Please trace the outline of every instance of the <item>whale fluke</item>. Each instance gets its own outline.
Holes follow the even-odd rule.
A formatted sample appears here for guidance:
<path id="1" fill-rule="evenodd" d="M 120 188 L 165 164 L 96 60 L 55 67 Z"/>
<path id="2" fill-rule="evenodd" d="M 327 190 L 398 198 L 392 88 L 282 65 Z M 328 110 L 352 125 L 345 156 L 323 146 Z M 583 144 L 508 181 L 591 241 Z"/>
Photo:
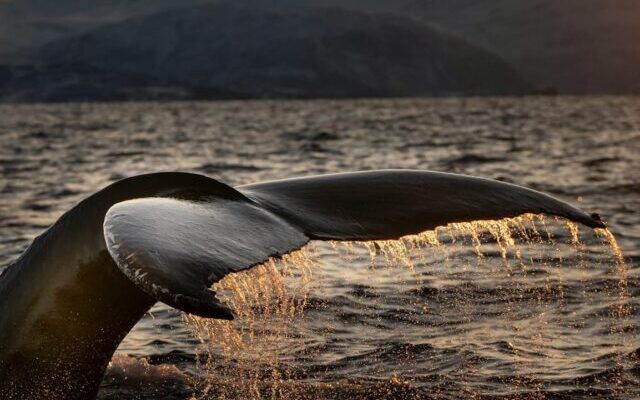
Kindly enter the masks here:
<path id="1" fill-rule="evenodd" d="M 417 233 L 450 223 L 513 217 L 527 213 L 544 214 L 558 216 L 595 228 L 605 226 L 598 217 L 593 217 L 567 203 L 535 190 L 499 181 L 457 174 L 415 170 L 377 170 L 297 178 L 240 186 L 238 190 L 265 208 L 295 224 L 313 239 L 346 240 L 358 240 L 395 239 L 401 236 Z"/>
<path id="2" fill-rule="evenodd" d="M 568 204 L 540 192 L 499 181 L 438 172 L 403 170 L 383 170 L 318 176 L 260 183 L 233 188 L 210 178 L 190 173 L 156 173 L 128 178 L 111 185 L 84 200 L 64 215 L 31 245 L 23 255 L 0 276 L 0 398 L 41 398 L 84 399 L 94 397 L 107 364 L 119 343 L 133 326 L 157 300 L 184 311 L 206 317 L 230 319 L 233 312 L 215 298 L 210 286 L 228 274 L 248 268 L 300 248 L 310 240 L 360 240 L 393 239 L 455 222 L 512 217 L 527 213 L 556 215 L 595 228 L 605 226 L 596 215 L 591 216 Z"/>
<path id="3" fill-rule="evenodd" d="M 246 199 L 236 199 L 232 200 L 213 198 L 200 202 L 162 198 L 149 198 L 126 201 L 117 204 L 109 210 L 105 218 L 104 229 L 107 246 L 111 255 L 125 275 L 151 296 L 178 309 L 205 317 L 232 319 L 231 311 L 217 301 L 209 289 L 213 283 L 221 279 L 226 275 L 266 261 L 270 257 L 277 256 L 299 248 L 308 242 L 308 237 L 284 220 Z"/>

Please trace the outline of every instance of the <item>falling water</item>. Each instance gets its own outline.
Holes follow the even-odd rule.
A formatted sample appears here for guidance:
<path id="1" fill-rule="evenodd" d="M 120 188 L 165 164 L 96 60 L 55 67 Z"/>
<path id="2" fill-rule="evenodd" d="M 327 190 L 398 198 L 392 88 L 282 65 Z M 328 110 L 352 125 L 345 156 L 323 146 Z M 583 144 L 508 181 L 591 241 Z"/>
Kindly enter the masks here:
<path id="1" fill-rule="evenodd" d="M 584 250 L 577 224 L 565 221 L 564 233 L 560 219 L 547 220 L 543 215 L 527 215 L 499 220 L 456 223 L 396 240 L 383 240 L 360 242 L 332 242 L 331 246 L 347 264 L 363 256 L 369 258 L 369 279 L 373 282 L 385 274 L 393 276 L 398 267 L 409 273 L 396 272 L 397 279 L 410 279 L 417 293 L 425 289 L 428 259 L 440 253 L 452 277 L 485 269 L 485 280 L 502 273 L 513 279 L 513 287 L 503 288 L 507 301 L 502 305 L 500 330 L 511 332 L 511 339 L 500 343 L 511 356 L 512 376 L 508 384 L 515 391 L 525 388 L 532 397 L 544 389 L 545 367 L 567 357 L 563 349 L 565 338 L 555 338 L 558 321 L 550 320 L 548 315 L 552 300 L 564 308 L 563 271 L 560 264 L 567 251 L 578 253 Z M 314 357 L 313 351 L 307 349 L 310 331 L 305 328 L 307 310 L 323 268 L 322 258 L 315 255 L 316 248 L 311 246 L 243 272 L 227 276 L 213 287 L 218 297 L 234 311 L 236 321 L 211 320 L 185 315 L 184 319 L 201 343 L 198 352 L 198 373 L 194 379 L 195 398 L 256 399 L 313 398 L 313 391 L 330 391 L 332 386 L 316 379 L 312 385 L 305 379 L 307 372 L 295 361 L 299 356 Z M 605 229 L 597 229 L 594 234 L 605 239 L 613 254 L 617 283 L 609 316 L 611 323 L 610 333 L 617 348 L 615 386 L 621 392 L 625 387 L 622 375 L 631 311 L 628 301 L 627 268 L 623 255 L 612 233 Z M 474 359 L 462 353 L 457 367 L 462 377 L 462 390 L 470 399 L 482 395 L 481 376 Z M 381 373 L 382 383 L 369 389 L 372 398 L 379 398 L 420 384 L 413 379 L 396 373 Z M 469 324 L 474 321 L 474 299 L 459 293 L 456 301 L 441 306 L 455 308 Z M 522 280 L 533 279 L 540 263 L 553 272 L 534 293 L 529 293 Z M 411 304 L 416 325 L 436 315 L 418 296 Z M 468 258 L 452 259 L 449 249 L 454 246 L 473 249 L 476 261 L 471 263 Z M 553 245 L 558 254 L 556 266 L 542 255 Z M 450 338 L 454 342 L 474 333 L 459 330 Z M 521 318 L 523 312 L 533 313 L 531 318 Z M 446 381 L 434 390 L 446 390 Z M 408 363 L 412 363 L 410 355 L 401 355 Z M 486 330 L 483 334 L 490 338 L 494 333 Z M 523 323 L 536 325 L 527 328 Z M 499 259 L 501 263 L 490 262 Z"/>
<path id="2" fill-rule="evenodd" d="M 620 347 L 624 349 L 629 348 L 629 338 L 627 332 L 632 332 L 633 328 L 630 319 L 632 311 L 630 304 L 628 300 L 630 296 L 627 279 L 628 271 L 628 267 L 626 263 L 622 252 L 613 233 L 607 229 L 596 229 L 596 234 L 604 238 L 613 252 L 615 259 L 615 272 L 619 278 L 616 286 L 617 296 L 610 312 L 611 323 L 610 334 L 619 337 L 621 341 Z M 623 374 L 624 368 L 624 353 L 618 352 L 616 355 L 616 369 L 614 378 L 617 391 L 624 393 L 626 387 Z"/>
<path id="3" fill-rule="evenodd" d="M 205 360 L 197 366 L 207 372 L 208 377 L 202 389 L 202 396 L 206 397 L 214 385 L 224 386 L 225 390 L 216 392 L 215 399 L 261 398 L 267 389 L 270 398 L 285 398 L 284 388 L 280 387 L 282 382 L 290 379 L 290 371 L 283 367 L 281 357 L 286 350 L 296 346 L 296 339 L 293 335 L 292 323 L 301 317 L 305 308 L 313 266 L 313 262 L 306 251 L 297 251 L 277 259 L 272 259 L 248 271 L 227 276 L 213 287 L 218 297 L 234 310 L 237 322 L 200 318 L 184 314 L 184 318 L 193 328 L 196 335 L 204 346 Z M 265 388 L 261 383 L 264 379 L 269 382 L 269 387 Z"/>

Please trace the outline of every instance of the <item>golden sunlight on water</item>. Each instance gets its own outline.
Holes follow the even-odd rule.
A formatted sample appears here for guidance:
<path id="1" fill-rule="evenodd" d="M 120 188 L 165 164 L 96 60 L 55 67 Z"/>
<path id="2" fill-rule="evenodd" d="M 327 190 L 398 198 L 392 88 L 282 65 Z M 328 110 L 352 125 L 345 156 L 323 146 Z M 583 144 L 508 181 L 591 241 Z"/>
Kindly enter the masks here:
<path id="1" fill-rule="evenodd" d="M 290 378 L 287 370 L 281 368 L 281 357 L 285 349 L 295 346 L 296 337 L 292 337 L 292 323 L 301 317 L 305 308 L 313 264 L 306 251 L 297 251 L 277 259 L 273 259 L 248 271 L 230 275 L 214 285 L 217 296 L 235 311 L 236 321 L 229 321 L 201 318 L 184 313 L 184 318 L 201 342 L 206 353 L 205 362 L 197 366 L 209 376 L 202 390 L 202 396 L 206 398 L 212 386 L 227 383 L 225 391 L 221 393 L 221 399 L 252 398 L 261 398 L 262 387 L 260 383 L 264 378 L 263 370 L 267 369 L 270 374 L 267 378 L 272 399 L 283 397 L 284 393 L 279 383 Z M 218 356 L 223 360 L 223 367 L 218 369 Z"/>
<path id="2" fill-rule="evenodd" d="M 503 262 L 489 269 L 489 274 L 505 273 L 514 279 L 515 300 L 509 300 L 500 306 L 501 326 L 494 327 L 500 334 L 485 329 L 481 331 L 485 340 L 494 336 L 511 355 L 513 369 L 510 384 L 514 387 L 528 386 L 535 392 L 543 393 L 543 378 L 548 372 L 545 367 L 565 362 L 571 364 L 571 357 L 563 348 L 571 338 L 563 338 L 550 319 L 550 298 L 564 303 L 563 270 L 552 265 L 544 265 L 555 271 L 557 279 L 548 278 L 527 304 L 534 316 L 530 319 L 515 318 L 523 312 L 516 303 L 525 296 L 527 289 L 518 276 L 528 279 L 527 271 L 535 271 L 537 262 L 545 262 L 535 253 L 548 251 L 549 244 L 554 246 L 561 260 L 566 248 L 578 253 L 585 248 L 577 225 L 557 218 L 547 219 L 541 215 L 528 214 L 519 217 L 497 220 L 456 223 L 396 240 L 384 240 L 361 242 L 331 242 L 331 247 L 346 262 L 362 256 L 369 258 L 368 280 L 374 281 L 395 268 L 405 268 L 413 278 L 413 284 L 419 292 L 424 284 L 424 275 L 421 271 L 429 258 L 440 252 L 446 265 L 459 262 L 450 259 L 447 248 L 455 244 L 469 247 L 475 253 L 476 264 L 463 265 L 462 274 L 481 267 L 492 254 Z M 304 354 L 313 356 L 313 351 L 306 348 L 308 336 L 306 313 L 311 293 L 317 289 L 315 276 L 322 273 L 322 263 L 316 253 L 315 245 L 311 244 L 303 249 L 243 272 L 227 276 L 213 287 L 218 297 L 234 311 L 236 321 L 211 320 L 184 314 L 183 318 L 200 342 L 197 367 L 203 379 L 194 379 L 193 386 L 199 388 L 195 398 L 246 399 L 295 399 L 310 392 L 309 386 L 301 387 L 305 372 L 295 365 L 296 357 Z M 627 267 L 621 250 L 613 234 L 608 229 L 596 229 L 595 235 L 605 239 L 615 259 L 617 287 L 611 289 L 610 334 L 618 349 L 617 370 L 622 370 L 624 351 L 628 350 L 627 335 L 631 310 L 628 302 Z M 463 390 L 470 399 L 482 395 L 471 383 L 479 372 L 474 358 L 462 355 L 458 363 L 468 378 L 463 383 Z M 473 323 L 473 300 L 461 295 L 456 303 L 442 305 L 459 309 L 467 323 Z M 411 386 L 413 381 L 392 371 L 383 376 L 386 385 L 393 388 Z M 428 317 L 432 310 L 415 299 L 414 312 Z M 622 376 L 616 374 L 613 383 L 622 392 L 626 391 Z M 554 238 L 553 229 L 568 230 L 566 237 Z M 450 341 L 465 345 L 469 337 L 451 337 Z M 504 332 L 510 332 L 511 339 L 503 342 Z M 315 381 L 314 386 L 319 390 L 323 384 Z M 406 362 L 411 363 L 411 358 L 407 355 Z"/>
<path id="3" fill-rule="evenodd" d="M 629 338 L 627 332 L 632 331 L 631 321 L 632 309 L 628 300 L 630 296 L 627 279 L 628 271 L 628 267 L 626 263 L 622 252 L 613 233 L 607 229 L 596 229 L 596 234 L 604 238 L 613 252 L 615 259 L 616 272 L 619 277 L 617 285 L 618 298 L 610 312 L 611 322 L 610 334 L 619 336 L 622 340 L 621 347 L 625 348 L 629 347 Z M 615 377 L 617 390 L 624 393 L 625 389 L 621 368 L 619 367 Z M 624 354 L 620 352 L 616 356 L 618 366 L 622 366 Z"/>

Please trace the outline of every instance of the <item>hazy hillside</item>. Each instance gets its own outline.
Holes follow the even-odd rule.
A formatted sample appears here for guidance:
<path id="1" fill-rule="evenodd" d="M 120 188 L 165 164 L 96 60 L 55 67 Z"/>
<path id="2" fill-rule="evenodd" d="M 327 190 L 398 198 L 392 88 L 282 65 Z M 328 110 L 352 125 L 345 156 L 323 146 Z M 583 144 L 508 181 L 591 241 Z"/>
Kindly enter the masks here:
<path id="1" fill-rule="evenodd" d="M 212 0 L 0 0 L 0 64 L 28 59 L 33 48 L 53 40 L 88 31 L 106 23 L 113 23 L 137 15 L 144 15 L 170 8 L 190 6 L 203 3 Z"/>
<path id="2" fill-rule="evenodd" d="M 394 13 L 429 23 L 495 53 L 514 66 L 525 79 L 537 88 L 553 88 L 562 93 L 640 93 L 640 45 L 637 38 L 640 33 L 640 1 L 636 0 L 387 0 L 237 0 L 233 2 L 249 8 L 260 8 L 280 11 L 294 8 L 339 6 L 360 11 Z M 203 3 L 220 3 L 218 0 L 0 0 L 0 64 L 31 63 L 34 48 L 48 42 L 88 32 L 100 26 L 122 21 L 133 16 L 147 16 L 164 10 L 197 5 Z"/>
<path id="3" fill-rule="evenodd" d="M 85 34 L 55 41 L 39 49 L 36 67 L 14 70 L 0 71 L 0 86 L 5 100 L 57 100 L 80 99 L 273 97 L 333 97 L 439 95 L 456 93 L 475 94 L 522 94 L 527 88 L 517 74 L 498 57 L 413 20 L 393 16 L 373 15 L 338 9 L 309 9 L 277 12 L 224 4 L 171 10 L 107 25 Z"/>
<path id="4" fill-rule="evenodd" d="M 554 87 L 565 93 L 640 93 L 640 1 L 636 0 L 413 0 L 400 11 L 421 18 L 496 52 L 512 63 L 525 78 L 539 87 Z"/>
<path id="5" fill-rule="evenodd" d="M 11 62 L 22 62 L 29 59 L 34 48 L 51 41 L 89 31 L 101 25 L 122 21 L 133 16 L 148 15 L 169 9 L 192 7 L 196 5 L 221 3 L 226 0 L 54 0 L 0 0 L 0 64 Z M 337 6 L 369 11 L 392 10 L 396 8 L 396 4 L 387 0 L 273 0 L 266 1 L 252 0 L 233 0 L 235 4 L 250 7 L 260 7 L 270 9 L 313 6 L 320 7 Z"/>

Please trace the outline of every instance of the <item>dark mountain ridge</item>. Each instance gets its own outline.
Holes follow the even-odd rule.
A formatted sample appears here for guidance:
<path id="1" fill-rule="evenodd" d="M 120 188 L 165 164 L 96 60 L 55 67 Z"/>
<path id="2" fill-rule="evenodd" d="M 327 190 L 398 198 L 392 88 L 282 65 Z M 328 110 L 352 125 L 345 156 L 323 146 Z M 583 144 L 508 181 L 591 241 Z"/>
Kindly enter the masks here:
<path id="1" fill-rule="evenodd" d="M 527 92 L 528 86 L 504 61 L 492 54 L 414 20 L 396 16 L 369 14 L 337 8 L 274 10 L 223 3 L 168 10 L 103 26 L 84 34 L 56 40 L 42 47 L 35 53 L 33 65 L 20 70 L 8 67 L 8 77 L 1 86 L 4 100 L 99 100 L 167 98 L 324 97 L 412 96 L 460 94 L 519 94 Z"/>
<path id="2" fill-rule="evenodd" d="M 403 0 L 399 1 L 385 0 L 236 0 L 234 4 L 240 4 L 246 8 L 263 8 L 274 12 L 296 8 L 324 8 L 338 6 L 359 11 L 393 13 L 415 19 L 439 28 L 498 55 L 513 66 L 522 76 L 536 88 L 568 94 L 625 94 L 640 93 L 640 44 L 636 39 L 640 33 L 640 0 Z M 223 0 L 0 0 L 0 65 L 30 64 L 36 48 L 48 42 L 89 32 L 98 27 L 122 21 L 133 16 L 147 16 L 164 10 L 219 3 Z"/>
<path id="3" fill-rule="evenodd" d="M 412 0 L 400 12 L 436 25 L 469 41 L 497 53 L 510 63 L 530 82 L 539 88 L 548 87 L 566 94 L 625 94 L 640 93 L 640 1 L 635 0 Z"/>

